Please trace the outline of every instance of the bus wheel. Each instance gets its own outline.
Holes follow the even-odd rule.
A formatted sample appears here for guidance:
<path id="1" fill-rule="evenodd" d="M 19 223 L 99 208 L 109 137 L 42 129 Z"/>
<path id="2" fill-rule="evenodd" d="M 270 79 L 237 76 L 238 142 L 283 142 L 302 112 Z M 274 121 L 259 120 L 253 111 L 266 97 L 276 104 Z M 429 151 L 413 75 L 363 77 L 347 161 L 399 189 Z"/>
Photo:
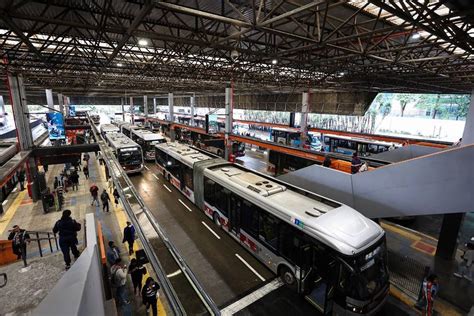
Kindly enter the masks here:
<path id="1" fill-rule="evenodd" d="M 281 268 L 280 269 L 279 274 L 280 278 L 285 285 L 294 290 L 295 288 L 296 290 L 296 279 L 292 271 L 288 268 L 284 266 Z"/>
<path id="2" fill-rule="evenodd" d="M 217 212 L 214 212 L 213 217 L 213 219 L 216 225 L 220 228 L 221 226 L 220 218 Z"/>

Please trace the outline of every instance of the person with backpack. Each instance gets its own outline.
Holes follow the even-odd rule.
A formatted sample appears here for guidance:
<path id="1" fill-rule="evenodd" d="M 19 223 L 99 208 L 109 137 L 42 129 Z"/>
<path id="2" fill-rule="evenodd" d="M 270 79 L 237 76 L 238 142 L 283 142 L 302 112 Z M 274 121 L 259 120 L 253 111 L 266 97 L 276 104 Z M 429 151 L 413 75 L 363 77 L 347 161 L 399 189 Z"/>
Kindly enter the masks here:
<path id="1" fill-rule="evenodd" d="M 119 199 L 120 196 L 117 189 L 118 188 L 114 188 L 113 194 L 114 198 L 115 206 L 118 207 Z"/>
<path id="2" fill-rule="evenodd" d="M 91 206 L 95 203 L 93 202 L 97 202 L 97 206 L 101 206 L 100 205 L 98 198 L 98 193 L 99 189 L 96 184 L 92 184 L 90 188 L 90 191 L 92 198 Z"/>
<path id="3" fill-rule="evenodd" d="M 144 275 L 146 275 L 147 271 L 145 267 L 139 263 L 139 262 L 136 258 L 131 259 L 131 260 L 128 272 L 131 276 L 134 291 L 134 295 L 140 294 L 140 293 L 142 286 L 142 280 Z"/>
<path id="4" fill-rule="evenodd" d="M 154 281 L 153 277 L 149 277 L 146 281 L 145 285 L 142 290 L 142 297 L 143 303 L 146 307 L 146 313 L 148 316 L 150 307 L 152 308 L 152 310 L 153 316 L 157 316 L 158 315 L 157 306 L 157 300 L 159 296 L 159 292 L 160 287 L 158 283 Z"/>
<path id="5" fill-rule="evenodd" d="M 106 252 L 107 261 L 111 266 L 115 263 L 116 259 L 120 258 L 120 251 L 117 246 L 116 247 L 113 241 L 109 241 L 108 246 L 109 244 L 109 247 Z"/>
<path id="6" fill-rule="evenodd" d="M 110 199 L 109 195 L 106 190 L 107 189 L 103 189 L 103 191 L 101 195 L 101 199 L 103 207 L 103 212 L 106 208 L 106 212 L 109 212 L 109 203 Z"/>
<path id="7" fill-rule="evenodd" d="M 123 243 L 127 242 L 129 246 L 129 255 L 132 255 L 134 251 L 133 252 L 133 247 L 135 239 L 135 229 L 131 222 L 127 221 L 126 224 L 128 225 L 124 228 L 123 237 Z"/>
<path id="8" fill-rule="evenodd" d="M 26 261 L 27 251 L 27 241 L 29 244 L 30 240 L 30 237 L 27 231 L 23 229 L 21 229 L 18 225 L 14 225 L 13 228 L 8 237 L 9 238 L 7 239 L 12 241 L 12 250 L 15 255 L 17 255 L 17 259 L 23 259 L 25 268 L 27 265 Z"/>
<path id="9" fill-rule="evenodd" d="M 74 170 L 71 175 L 70 178 L 73 190 L 78 190 L 79 180 L 79 176 L 77 172 L 77 171 Z"/>
<path id="10" fill-rule="evenodd" d="M 70 267 L 71 263 L 70 252 L 71 251 L 76 259 L 79 259 L 80 253 L 77 248 L 78 241 L 77 236 L 77 232 L 81 230 L 81 224 L 72 219 L 70 210 L 64 210 L 61 219 L 56 222 L 53 228 L 53 233 L 59 233 L 59 245 L 63 254 L 64 259 L 66 266 L 67 271 Z"/>
<path id="11" fill-rule="evenodd" d="M 118 301 L 119 305 L 127 305 L 131 302 L 128 299 L 126 284 L 127 276 L 126 265 L 122 264 L 121 258 L 117 258 L 111 268 L 111 283 L 112 287 L 116 289 L 116 297 Z"/>
<path id="12" fill-rule="evenodd" d="M 88 164 L 85 164 L 83 167 L 83 172 L 86 179 L 89 179 L 89 169 Z"/>

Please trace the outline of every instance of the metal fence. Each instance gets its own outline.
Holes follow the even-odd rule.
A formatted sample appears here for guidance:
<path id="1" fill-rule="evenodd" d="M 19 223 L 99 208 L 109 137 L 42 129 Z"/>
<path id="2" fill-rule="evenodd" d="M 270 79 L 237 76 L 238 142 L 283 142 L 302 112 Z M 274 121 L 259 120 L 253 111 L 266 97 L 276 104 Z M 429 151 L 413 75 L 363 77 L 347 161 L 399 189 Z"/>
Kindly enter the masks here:
<path id="1" fill-rule="evenodd" d="M 401 290 L 406 294 L 417 300 L 420 294 L 423 280 L 429 274 L 430 268 L 421 264 L 414 259 L 407 256 L 403 256 L 397 253 L 388 250 L 388 266 L 390 273 L 390 282 Z"/>

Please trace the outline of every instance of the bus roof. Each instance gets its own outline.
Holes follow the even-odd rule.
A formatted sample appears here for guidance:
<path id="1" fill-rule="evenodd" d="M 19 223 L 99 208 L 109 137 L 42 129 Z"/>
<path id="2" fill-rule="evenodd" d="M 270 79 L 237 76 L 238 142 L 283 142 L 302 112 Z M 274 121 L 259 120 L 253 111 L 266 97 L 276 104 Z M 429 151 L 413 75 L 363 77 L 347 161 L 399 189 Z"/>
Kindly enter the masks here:
<path id="1" fill-rule="evenodd" d="M 102 124 L 100 127 L 100 129 L 101 131 L 106 133 L 111 132 L 118 132 L 119 130 L 120 129 L 116 126 L 112 124 Z"/>
<path id="2" fill-rule="evenodd" d="M 346 255 L 353 255 L 360 252 L 370 246 L 384 234 L 382 229 L 375 223 L 350 207 L 330 200 L 326 203 L 325 199 L 315 194 L 304 195 L 282 184 L 273 181 L 259 174 L 236 165 L 229 164 L 208 169 L 204 172 L 212 179 L 226 186 L 260 207 L 271 211 L 274 215 L 300 229 L 307 234 Z"/>
<path id="3" fill-rule="evenodd" d="M 163 143 L 155 145 L 155 147 L 161 150 L 179 161 L 192 168 L 194 163 L 200 161 L 213 159 L 213 158 L 194 149 L 186 145 L 174 142 L 172 143 Z"/>
<path id="4" fill-rule="evenodd" d="M 390 146 L 393 144 L 389 142 L 380 141 L 366 138 L 354 137 L 342 135 L 328 134 L 323 133 L 323 135 L 332 138 L 353 141 L 370 144 L 381 145 L 386 146 Z M 396 146 L 401 144 L 392 143 Z"/>
<path id="5" fill-rule="evenodd" d="M 126 148 L 135 147 L 140 148 L 140 146 L 131 139 L 129 138 L 125 135 L 121 133 L 106 133 L 106 138 L 110 145 L 114 150 Z"/>
<path id="6" fill-rule="evenodd" d="M 142 129 L 134 129 L 133 128 L 132 133 L 146 141 L 150 141 L 161 140 L 165 139 L 160 133 L 156 133 L 148 130 Z"/>

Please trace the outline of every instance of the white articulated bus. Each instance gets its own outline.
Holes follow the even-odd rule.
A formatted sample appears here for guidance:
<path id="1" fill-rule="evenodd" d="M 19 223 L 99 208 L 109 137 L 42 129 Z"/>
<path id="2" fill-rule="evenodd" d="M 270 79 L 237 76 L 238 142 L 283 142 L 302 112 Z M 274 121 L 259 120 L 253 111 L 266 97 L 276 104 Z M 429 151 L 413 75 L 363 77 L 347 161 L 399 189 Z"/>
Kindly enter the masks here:
<path id="1" fill-rule="evenodd" d="M 151 161 L 155 160 L 155 144 L 165 143 L 166 139 L 159 133 L 158 133 L 143 129 L 132 129 L 131 132 L 132 136 L 131 138 L 142 147 L 143 155 L 145 160 L 151 160 Z"/>
<path id="2" fill-rule="evenodd" d="M 132 132 L 133 130 L 142 129 L 142 127 L 135 125 L 130 124 L 132 123 L 125 123 L 120 125 L 120 129 L 121 133 L 122 133 L 128 137 L 133 139 L 133 135 Z"/>
<path id="3" fill-rule="evenodd" d="M 318 309 L 325 314 L 350 315 L 371 315 L 379 311 L 388 296 L 389 278 L 386 263 L 385 232 L 374 222 L 347 206 L 221 159 L 211 157 L 185 145 L 173 143 L 156 144 L 156 161 L 161 173 L 219 226 L 280 277 L 285 284 L 299 292 Z"/>
<path id="4" fill-rule="evenodd" d="M 107 133 L 114 133 L 119 132 L 119 128 L 116 126 L 112 124 L 101 124 L 100 127 L 100 131 L 103 137 L 105 137 Z"/>
<path id="5" fill-rule="evenodd" d="M 142 171 L 143 167 L 143 156 L 141 147 L 136 143 L 121 133 L 106 133 L 106 139 L 109 145 L 113 150 L 117 159 L 127 174 L 137 173 Z"/>

